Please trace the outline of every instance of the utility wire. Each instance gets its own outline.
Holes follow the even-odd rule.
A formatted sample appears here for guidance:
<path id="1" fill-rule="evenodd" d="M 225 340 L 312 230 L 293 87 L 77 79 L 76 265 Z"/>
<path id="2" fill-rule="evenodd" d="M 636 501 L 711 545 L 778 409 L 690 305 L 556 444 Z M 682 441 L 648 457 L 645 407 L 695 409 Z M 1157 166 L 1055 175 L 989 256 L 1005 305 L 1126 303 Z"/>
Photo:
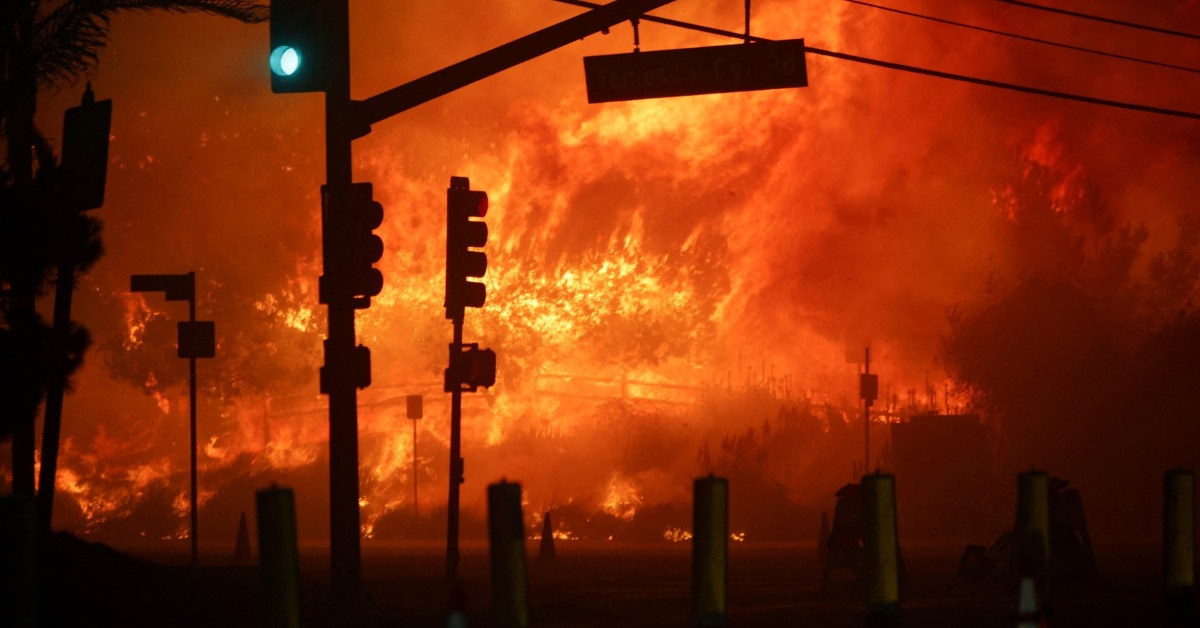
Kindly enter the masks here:
<path id="1" fill-rule="evenodd" d="M 1115 19 L 1062 9 L 1016 0 L 996 0 L 1005 3 L 1085 19 L 1143 30 L 1193 39 L 1200 39 L 1200 34 L 1178 31 Z"/>
<path id="2" fill-rule="evenodd" d="M 1058 42 L 1001 31 L 979 26 L 875 4 L 861 0 L 844 0 L 847 2 L 894 13 L 940 23 L 1031 42 L 1118 59 L 1162 67 L 1196 73 L 1200 73 L 1200 69 L 1107 52 Z"/>
<path id="3" fill-rule="evenodd" d="M 1169 109 L 1092 97 L 1053 90 L 1044 89 L 923 68 L 879 60 L 833 51 L 819 49 L 806 46 L 804 52 L 902 71 L 1014 91 L 1088 103 L 1098 105 L 1200 120 L 1200 113 Z"/>
<path id="4" fill-rule="evenodd" d="M 974 77 L 874 59 L 866 57 L 805 46 L 805 52 L 821 56 L 826 56 L 853 62 L 917 74 L 1020 92 L 1122 109 L 1200 120 L 1200 113 L 1155 107 L 1133 103 L 1098 98 Z M 748 38 L 744 34 L 691 23 L 648 15 L 642 15 L 639 20 L 668 25 L 743 40 L 769 42 L 773 40 L 752 35 Z M 597 8 L 603 5 L 585 0 L 554 0 L 561 3 L 587 8 Z"/>

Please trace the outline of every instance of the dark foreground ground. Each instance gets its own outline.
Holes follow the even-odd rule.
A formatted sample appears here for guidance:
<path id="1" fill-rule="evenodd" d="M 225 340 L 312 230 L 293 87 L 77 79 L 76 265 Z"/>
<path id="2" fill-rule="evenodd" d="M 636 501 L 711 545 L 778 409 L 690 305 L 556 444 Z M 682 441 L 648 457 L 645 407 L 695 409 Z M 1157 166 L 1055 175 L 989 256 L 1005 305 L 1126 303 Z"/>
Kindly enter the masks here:
<path id="1" fill-rule="evenodd" d="M 228 552 L 205 552 L 201 569 L 186 568 L 186 550 L 136 549 L 124 554 L 102 546 L 62 540 L 54 543 L 46 565 L 53 565 L 49 586 L 43 589 L 43 614 L 53 626 L 262 626 L 261 589 L 255 565 L 236 565 Z M 529 544 L 531 613 L 534 626 L 607 627 L 689 626 L 690 552 L 688 543 L 651 545 L 559 541 L 557 562 L 550 564 L 536 562 L 537 543 Z M 447 590 L 443 582 L 444 553 L 436 544 L 366 545 L 364 549 L 364 598 L 350 603 L 337 601 L 330 592 L 327 550 L 302 547 L 302 616 L 306 627 L 444 626 Z M 816 554 L 811 545 L 763 545 L 733 543 L 729 563 L 729 626 L 816 627 L 864 626 L 863 593 L 848 571 L 837 573 L 828 593 L 822 595 Z M 1158 546 L 1148 544 L 1097 548 L 1101 578 L 1088 584 L 1061 584 L 1054 589 L 1050 627 L 1102 627 L 1190 625 L 1168 623 L 1163 609 Z M 908 577 L 900 611 L 903 626 L 1015 626 L 1016 598 L 996 583 L 969 585 L 954 582 L 961 546 L 905 546 Z M 466 543 L 462 566 L 470 627 L 492 626 L 487 557 L 483 543 Z"/>

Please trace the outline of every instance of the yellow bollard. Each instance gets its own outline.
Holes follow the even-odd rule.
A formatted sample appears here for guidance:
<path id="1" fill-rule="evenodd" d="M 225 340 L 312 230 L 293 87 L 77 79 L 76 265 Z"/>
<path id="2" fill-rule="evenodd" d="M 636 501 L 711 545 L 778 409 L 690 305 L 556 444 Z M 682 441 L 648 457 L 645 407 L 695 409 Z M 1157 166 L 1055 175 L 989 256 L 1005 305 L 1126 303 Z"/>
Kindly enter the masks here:
<path id="1" fill-rule="evenodd" d="M 300 626 L 298 544 L 296 525 L 294 495 L 292 489 L 273 486 L 257 491 L 256 502 L 260 569 L 266 600 L 266 625 L 275 628 L 295 628 Z"/>
<path id="2" fill-rule="evenodd" d="M 900 594 L 900 555 L 897 525 L 894 474 L 876 472 L 862 477 L 864 549 L 866 560 L 866 571 L 867 625 L 895 625 L 899 622 Z"/>
<path id="3" fill-rule="evenodd" d="M 1045 617 L 1038 599 L 1036 582 L 1030 577 L 1022 577 L 1018 587 L 1017 620 L 1016 628 L 1043 628 L 1045 624 Z"/>
<path id="4" fill-rule="evenodd" d="M 0 498 L 0 610 L 0 616 L 4 621 L 4 625 L 16 628 L 31 628 L 36 625 L 36 594 L 38 537 L 36 523 L 36 506 L 33 498 L 17 494 L 12 494 Z"/>
<path id="5" fill-rule="evenodd" d="M 496 616 L 496 626 L 503 628 L 526 628 L 529 624 L 528 601 L 528 586 L 525 551 L 525 534 L 521 503 L 521 489 L 520 484 L 503 481 L 488 486 L 488 512 L 489 546 L 491 569 L 491 587 Z"/>
<path id="6" fill-rule="evenodd" d="M 725 626 L 727 622 L 727 565 L 729 532 L 728 519 L 728 480 L 711 475 L 696 479 L 694 485 L 692 556 L 693 624 L 697 626 Z"/>
<path id="7" fill-rule="evenodd" d="M 1051 558 L 1049 539 L 1049 478 L 1046 473 L 1033 470 L 1018 475 L 1018 499 L 1016 519 L 1014 527 L 1014 547 L 1012 557 L 1017 577 L 1033 576 L 1044 586 Z"/>
<path id="8" fill-rule="evenodd" d="M 1173 469 L 1164 473 L 1163 543 L 1165 591 L 1167 607 L 1173 615 L 1187 617 L 1190 613 L 1194 599 L 1195 573 L 1195 476 L 1193 470 Z"/>

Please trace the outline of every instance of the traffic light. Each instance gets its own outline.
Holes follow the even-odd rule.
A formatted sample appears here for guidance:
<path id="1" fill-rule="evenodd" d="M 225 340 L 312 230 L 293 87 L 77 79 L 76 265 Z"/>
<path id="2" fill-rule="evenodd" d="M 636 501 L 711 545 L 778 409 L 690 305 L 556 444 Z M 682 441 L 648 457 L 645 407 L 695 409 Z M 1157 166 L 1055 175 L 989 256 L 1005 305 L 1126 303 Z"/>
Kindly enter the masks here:
<path id="1" fill-rule="evenodd" d="M 874 402 L 878 397 L 878 375 L 870 373 L 862 373 L 860 376 L 860 396 L 865 402 L 868 407 L 872 406 Z"/>
<path id="2" fill-rule="evenodd" d="M 368 347 L 360 345 L 354 346 L 340 351 L 332 346 L 327 338 L 325 341 L 326 365 L 319 367 L 319 389 L 321 394 L 329 394 L 336 386 L 348 384 L 360 389 L 368 388 L 371 383 L 371 366 L 370 351 Z M 334 363 L 338 364 L 337 369 L 329 365 Z"/>
<path id="3" fill-rule="evenodd" d="M 485 252 L 470 250 L 474 248 L 482 248 L 488 240 L 488 229 L 485 222 L 472 219 L 485 217 L 488 207 L 488 198 L 486 192 L 469 190 L 469 179 L 464 177 L 451 177 L 451 183 L 447 191 L 446 303 L 446 319 L 461 320 L 466 307 L 481 307 L 486 299 L 486 288 L 482 283 L 469 280 L 473 278 L 482 278 L 487 271 L 487 257 Z"/>
<path id="4" fill-rule="evenodd" d="M 64 116 L 61 165 L 64 198 L 68 208 L 81 211 L 99 208 L 103 205 L 107 169 L 112 108 L 111 98 L 97 102 L 88 82 L 80 106 L 67 109 Z"/>
<path id="5" fill-rule="evenodd" d="M 350 186 L 344 199 L 338 199 L 327 193 L 327 187 L 322 185 L 326 266 L 320 287 L 322 303 L 328 303 L 330 298 L 347 297 L 356 299 L 355 308 L 369 307 L 369 298 L 380 293 L 384 281 L 382 273 L 372 265 L 382 258 L 384 247 L 382 239 L 372 232 L 383 223 L 383 206 L 373 199 L 373 187 L 371 183 L 355 183 Z"/>
<path id="6" fill-rule="evenodd" d="M 445 392 L 453 392 L 458 389 L 473 392 L 480 387 L 488 388 L 495 384 L 496 368 L 496 353 L 490 349 L 480 349 L 477 343 L 460 345 L 465 351 L 458 349 L 452 343 L 450 347 L 451 355 L 450 366 L 445 372 Z"/>
<path id="7" fill-rule="evenodd" d="M 270 0 L 270 50 L 271 88 L 273 93 L 296 93 L 325 91 L 330 38 L 328 7 L 334 3 L 323 0 Z"/>

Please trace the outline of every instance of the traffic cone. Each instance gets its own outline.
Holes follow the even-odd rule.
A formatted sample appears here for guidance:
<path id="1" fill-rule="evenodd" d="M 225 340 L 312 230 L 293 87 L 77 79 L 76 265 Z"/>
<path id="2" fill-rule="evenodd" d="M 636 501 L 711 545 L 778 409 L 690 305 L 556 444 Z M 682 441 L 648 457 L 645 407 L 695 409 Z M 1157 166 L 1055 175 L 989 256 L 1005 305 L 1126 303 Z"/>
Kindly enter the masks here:
<path id="1" fill-rule="evenodd" d="M 1036 583 L 1033 577 L 1025 577 L 1020 581 L 1017 611 L 1018 615 L 1017 628 L 1046 628 L 1045 616 L 1038 597 Z"/>
<path id="2" fill-rule="evenodd" d="M 556 558 L 550 511 L 546 511 L 544 514 L 543 524 L 538 557 L 538 562 L 554 562 Z"/>
<path id="3" fill-rule="evenodd" d="M 248 561 L 251 557 L 251 550 L 246 515 L 243 510 L 240 515 L 236 540 L 234 558 L 235 562 L 243 562 Z"/>

